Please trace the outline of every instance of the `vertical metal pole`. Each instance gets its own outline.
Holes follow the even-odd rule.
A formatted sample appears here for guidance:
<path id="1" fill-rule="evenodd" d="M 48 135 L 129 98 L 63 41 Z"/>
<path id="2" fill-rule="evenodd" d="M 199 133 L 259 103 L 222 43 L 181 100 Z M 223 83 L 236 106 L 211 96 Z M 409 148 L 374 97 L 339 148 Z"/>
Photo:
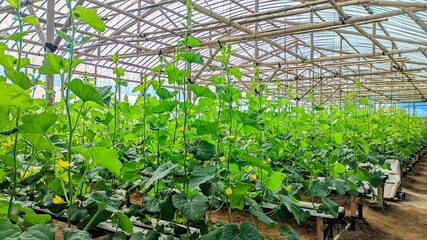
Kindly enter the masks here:
<path id="1" fill-rule="evenodd" d="M 52 44 L 54 40 L 55 17 L 55 0 L 47 0 L 47 32 L 46 43 L 48 43 Z M 49 102 L 50 107 L 51 106 L 53 105 L 55 100 L 54 85 L 54 75 L 47 75 L 46 78 L 46 82 L 47 86 L 46 91 L 46 98 Z M 45 48 L 46 52 L 52 52 L 49 48 Z"/>

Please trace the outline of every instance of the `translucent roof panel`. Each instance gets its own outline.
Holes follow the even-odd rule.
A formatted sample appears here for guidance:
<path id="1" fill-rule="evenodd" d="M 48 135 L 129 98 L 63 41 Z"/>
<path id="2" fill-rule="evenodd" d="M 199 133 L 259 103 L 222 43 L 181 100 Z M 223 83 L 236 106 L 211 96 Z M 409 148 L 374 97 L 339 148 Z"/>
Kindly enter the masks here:
<path id="1" fill-rule="evenodd" d="M 300 96 L 313 89 L 315 94 L 335 99 L 347 92 L 357 91 L 363 95 L 379 101 L 427 101 L 427 62 L 427 6 L 424 0 L 388 1 L 351 1 L 321 0 L 315 1 L 293 0 L 227 0 L 194 0 L 190 33 L 203 44 L 191 50 L 202 53 L 207 66 L 193 65 L 191 70 L 196 73 L 204 69 L 195 81 L 201 84 L 209 85 L 212 76 L 220 74 L 220 62 L 213 57 L 220 47 L 229 42 L 235 51 L 229 65 L 241 67 L 244 77 L 235 83 L 241 88 L 250 91 L 248 82 L 254 77 L 253 66 L 258 64 L 262 69 L 261 78 L 274 92 L 283 91 L 272 83 L 278 81 L 298 89 Z M 112 55 L 117 52 L 121 57 L 120 65 L 126 69 L 126 80 L 137 83 L 141 81 L 141 74 L 155 74 L 149 70 L 159 64 L 159 53 L 163 54 L 168 65 L 175 62 L 174 54 L 179 40 L 184 39 L 187 9 L 185 5 L 186 0 L 77 0 L 83 6 L 96 9 L 106 25 L 106 31 L 100 33 L 83 24 L 78 27 L 76 37 L 91 36 L 90 41 L 76 47 L 76 56 L 86 61 L 77 70 L 104 79 L 112 78 Z M 29 33 L 24 38 L 24 54 L 31 59 L 34 68 L 41 64 L 45 48 L 48 16 L 47 11 L 51 7 L 55 10 L 54 28 L 69 31 L 68 21 L 68 10 L 65 0 L 56 0 L 54 5 L 49 5 L 47 0 L 22 1 L 22 15 L 35 15 L 40 21 L 39 27 L 27 25 L 23 29 Z M 18 27 L 13 15 L 15 14 L 6 1 L 0 0 L 0 33 L 14 34 Z M 58 46 L 57 54 L 68 57 L 66 42 L 56 35 L 54 43 Z M 7 41 L 10 54 L 16 54 L 14 42 Z M 362 84 L 361 90 L 355 87 L 357 81 Z"/>

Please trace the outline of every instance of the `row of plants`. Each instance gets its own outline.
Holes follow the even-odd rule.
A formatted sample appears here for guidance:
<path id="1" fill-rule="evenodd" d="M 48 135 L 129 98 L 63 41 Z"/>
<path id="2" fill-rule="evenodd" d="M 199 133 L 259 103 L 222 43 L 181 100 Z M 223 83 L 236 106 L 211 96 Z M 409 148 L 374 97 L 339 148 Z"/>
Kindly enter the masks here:
<path id="1" fill-rule="evenodd" d="M 338 205 L 327 197 L 333 188 L 340 194 L 354 194 L 368 181 L 375 188 L 382 180 L 382 173 L 374 170 L 372 166 L 388 167 L 385 163 L 386 158 L 398 158 L 404 165 L 426 142 L 426 127 L 424 119 L 397 108 L 374 110 L 367 99 L 358 99 L 352 94 L 347 95 L 342 108 L 332 105 L 326 107 L 313 104 L 309 107 L 292 106 L 292 99 L 298 96 L 288 87 L 286 96 L 274 95 L 260 77 L 260 69 L 255 65 L 250 88 L 244 95 L 236 87 L 243 75 L 240 70 L 229 63 L 233 51 L 230 45 L 223 45 L 221 51 L 215 58 L 221 73 L 211 79 L 212 88 L 194 84 L 191 78 L 191 66 L 204 63 L 203 56 L 191 50 L 201 43 L 189 34 L 191 29 L 192 3 L 187 0 L 186 32 L 177 49 L 174 63 L 167 65 L 160 54 L 159 63 L 133 91 L 139 94 L 135 104 L 118 100 L 118 88 L 127 84 L 121 80 L 125 73 L 117 53 L 110 59 L 116 64 L 112 74 L 116 86 L 96 87 L 94 79 L 84 76 L 74 76 L 74 70 L 84 61 L 75 57 L 74 48 L 87 42 L 90 37 L 77 37 L 76 30 L 86 24 L 100 32 L 106 29 L 96 10 L 73 5 L 71 0 L 67 1 L 71 23 L 69 32 L 55 31 L 66 41 L 68 52 L 65 58 L 54 53 L 46 53 L 41 67 L 28 75 L 22 70 L 31 62 L 22 56 L 22 39 L 27 33 L 22 29 L 25 24 L 38 25 L 37 19 L 32 16 L 22 17 L 18 0 L 6 0 L 16 11 L 15 17 L 20 27 L 19 31 L 5 38 L 6 42 L 14 42 L 17 52 L 15 56 L 7 54 L 7 45 L 0 42 L 0 64 L 5 70 L 4 76 L 0 76 L 0 174 L 2 181 L 0 185 L 0 235 L 13 239 L 53 239 L 56 229 L 51 225 L 52 215 L 38 214 L 30 207 L 18 203 L 32 201 L 32 206 L 50 210 L 56 217 L 65 216 L 69 226 L 76 225 L 80 230 L 64 230 L 64 239 L 92 239 L 87 231 L 106 221 L 117 227 L 116 239 L 126 238 L 126 233 L 133 239 L 158 239 L 160 233 L 185 239 L 266 239 L 273 237 L 257 230 L 260 222 L 268 228 L 275 227 L 278 220 L 285 221 L 292 217 L 299 223 L 306 221 L 310 215 L 299 207 L 299 201 L 306 198 L 323 203 L 319 210 L 337 216 Z M 61 101 L 50 105 L 48 100 L 31 98 L 30 91 L 44 82 L 39 81 L 40 75 L 58 75 L 61 80 Z M 231 221 L 232 209 L 241 210 L 246 209 L 256 221 L 243 223 L 238 226 Z M 139 232 L 134 233 L 131 218 L 146 224 L 155 218 L 158 224 L 145 236 Z M 288 226 L 280 228 L 277 235 L 287 239 L 298 239 L 296 232 Z M 221 209 L 226 209 L 228 222 L 211 222 L 211 214 Z M 129 195 L 138 191 L 144 196 L 140 204 L 131 204 Z M 168 232 L 159 220 L 169 221 L 174 232 Z M 274 204 L 275 208 L 267 212 L 263 206 L 268 203 Z M 155 89 L 155 95 L 147 94 L 149 88 Z M 173 91 L 167 90 L 166 85 L 175 87 Z M 277 81 L 275 87 L 284 88 Z"/>

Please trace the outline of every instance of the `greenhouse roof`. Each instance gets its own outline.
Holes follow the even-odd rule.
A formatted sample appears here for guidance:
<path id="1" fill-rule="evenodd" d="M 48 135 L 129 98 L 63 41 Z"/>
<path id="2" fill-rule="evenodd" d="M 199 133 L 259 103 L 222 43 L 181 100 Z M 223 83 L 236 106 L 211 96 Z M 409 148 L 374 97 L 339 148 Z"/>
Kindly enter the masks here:
<path id="1" fill-rule="evenodd" d="M 227 1 L 213 0 L 193 0 L 192 36 L 200 40 L 201 46 L 191 49 L 204 55 L 205 65 L 193 65 L 192 72 L 193 81 L 209 86 L 211 76 L 218 75 L 220 62 L 214 58 L 224 44 L 230 43 L 235 51 L 231 59 L 231 64 L 241 68 L 244 76 L 237 84 L 241 89 L 250 90 L 249 82 L 254 73 L 253 65 L 260 66 L 262 80 L 269 86 L 271 93 L 283 94 L 289 85 L 298 92 L 297 100 L 301 100 L 312 94 L 323 103 L 343 98 L 348 92 L 354 92 L 360 97 L 368 97 L 373 100 L 387 102 L 427 101 L 427 22 L 427 3 L 423 0 L 349 0 L 343 1 L 329 0 L 301 1 L 291 0 L 231 0 Z M 150 69 L 159 64 L 159 54 L 163 53 L 166 62 L 173 63 L 176 43 L 186 35 L 182 25 L 186 20 L 186 0 L 135 0 L 131 1 L 113 0 L 79 0 L 73 3 L 96 9 L 106 24 L 107 31 L 100 33 L 83 24 L 78 30 L 79 38 L 88 35 L 93 37 L 87 42 L 76 48 L 77 55 L 86 62 L 77 69 L 81 73 L 86 72 L 98 78 L 112 78 L 111 70 L 114 64 L 111 60 L 111 55 L 118 52 L 126 72 L 126 81 L 140 82 L 142 73 L 152 74 Z M 66 43 L 58 35 L 46 34 L 53 28 L 65 31 L 69 30 L 68 12 L 65 0 L 22 0 L 23 14 L 35 15 L 39 20 L 40 26 L 24 26 L 29 35 L 24 37 L 24 52 L 32 61 L 32 67 L 40 66 L 45 52 L 45 43 L 51 43 L 58 48 L 57 53 L 67 57 Z M 0 0 L 0 32 L 12 34 L 19 29 L 13 17 L 14 10 L 4 0 Z M 273 82 L 283 82 L 278 88 Z M 9 42 L 9 47 L 13 49 L 13 42 Z"/>

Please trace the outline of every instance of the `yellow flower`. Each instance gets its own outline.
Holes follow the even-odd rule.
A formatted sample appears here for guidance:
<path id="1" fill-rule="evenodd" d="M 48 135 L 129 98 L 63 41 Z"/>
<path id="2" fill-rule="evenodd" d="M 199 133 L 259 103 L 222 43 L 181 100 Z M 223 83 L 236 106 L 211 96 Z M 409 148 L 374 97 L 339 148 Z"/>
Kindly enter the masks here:
<path id="1" fill-rule="evenodd" d="M 69 162 L 61 160 L 59 160 L 57 164 L 57 166 L 65 168 L 68 167 L 72 166 L 71 165 Z"/>
<path id="2" fill-rule="evenodd" d="M 257 180 L 257 176 L 258 175 L 254 174 L 252 176 L 251 174 L 251 178 L 254 180 Z"/>
<path id="3" fill-rule="evenodd" d="M 56 194 L 52 201 L 54 204 L 59 204 L 63 203 L 63 199 L 59 196 L 57 195 Z"/>
<path id="4" fill-rule="evenodd" d="M 4 143 L 2 145 L 3 147 L 8 148 L 12 146 L 13 144 L 14 146 L 14 142 L 12 141 L 8 141 L 10 142 Z"/>
<path id="5" fill-rule="evenodd" d="M 197 112 L 196 111 L 192 109 L 188 112 L 193 113 Z"/>
<path id="6" fill-rule="evenodd" d="M 236 137 L 233 135 L 228 135 L 228 139 L 234 139 Z"/>
<path id="7" fill-rule="evenodd" d="M 185 129 L 182 127 L 181 127 L 177 128 L 178 133 L 179 132 L 181 132 Z"/>
<path id="8" fill-rule="evenodd" d="M 225 156 L 222 156 L 218 159 L 222 162 L 226 161 L 226 160 Z"/>
<path id="9" fill-rule="evenodd" d="M 25 173 L 22 171 L 20 171 L 20 177 L 22 178 L 26 178 L 30 176 L 30 174 L 27 170 Z"/>
<path id="10" fill-rule="evenodd" d="M 227 188 L 225 192 L 227 196 L 228 194 L 228 196 L 232 195 L 233 192 L 231 188 Z"/>
<path id="11" fill-rule="evenodd" d="M 264 160 L 262 162 L 265 164 L 269 163 L 268 162 Z"/>
<path id="12" fill-rule="evenodd" d="M 279 152 L 281 154 L 285 153 L 284 152 L 283 149 L 280 149 Z"/>
<path id="13" fill-rule="evenodd" d="M 158 163 L 158 161 L 156 160 L 152 163 L 155 165 L 159 164 Z"/>
<path id="14" fill-rule="evenodd" d="M 142 145 L 139 145 L 135 148 L 140 149 L 142 148 Z"/>
<path id="15" fill-rule="evenodd" d="M 82 160 L 84 161 L 87 160 L 85 156 L 82 156 Z"/>

